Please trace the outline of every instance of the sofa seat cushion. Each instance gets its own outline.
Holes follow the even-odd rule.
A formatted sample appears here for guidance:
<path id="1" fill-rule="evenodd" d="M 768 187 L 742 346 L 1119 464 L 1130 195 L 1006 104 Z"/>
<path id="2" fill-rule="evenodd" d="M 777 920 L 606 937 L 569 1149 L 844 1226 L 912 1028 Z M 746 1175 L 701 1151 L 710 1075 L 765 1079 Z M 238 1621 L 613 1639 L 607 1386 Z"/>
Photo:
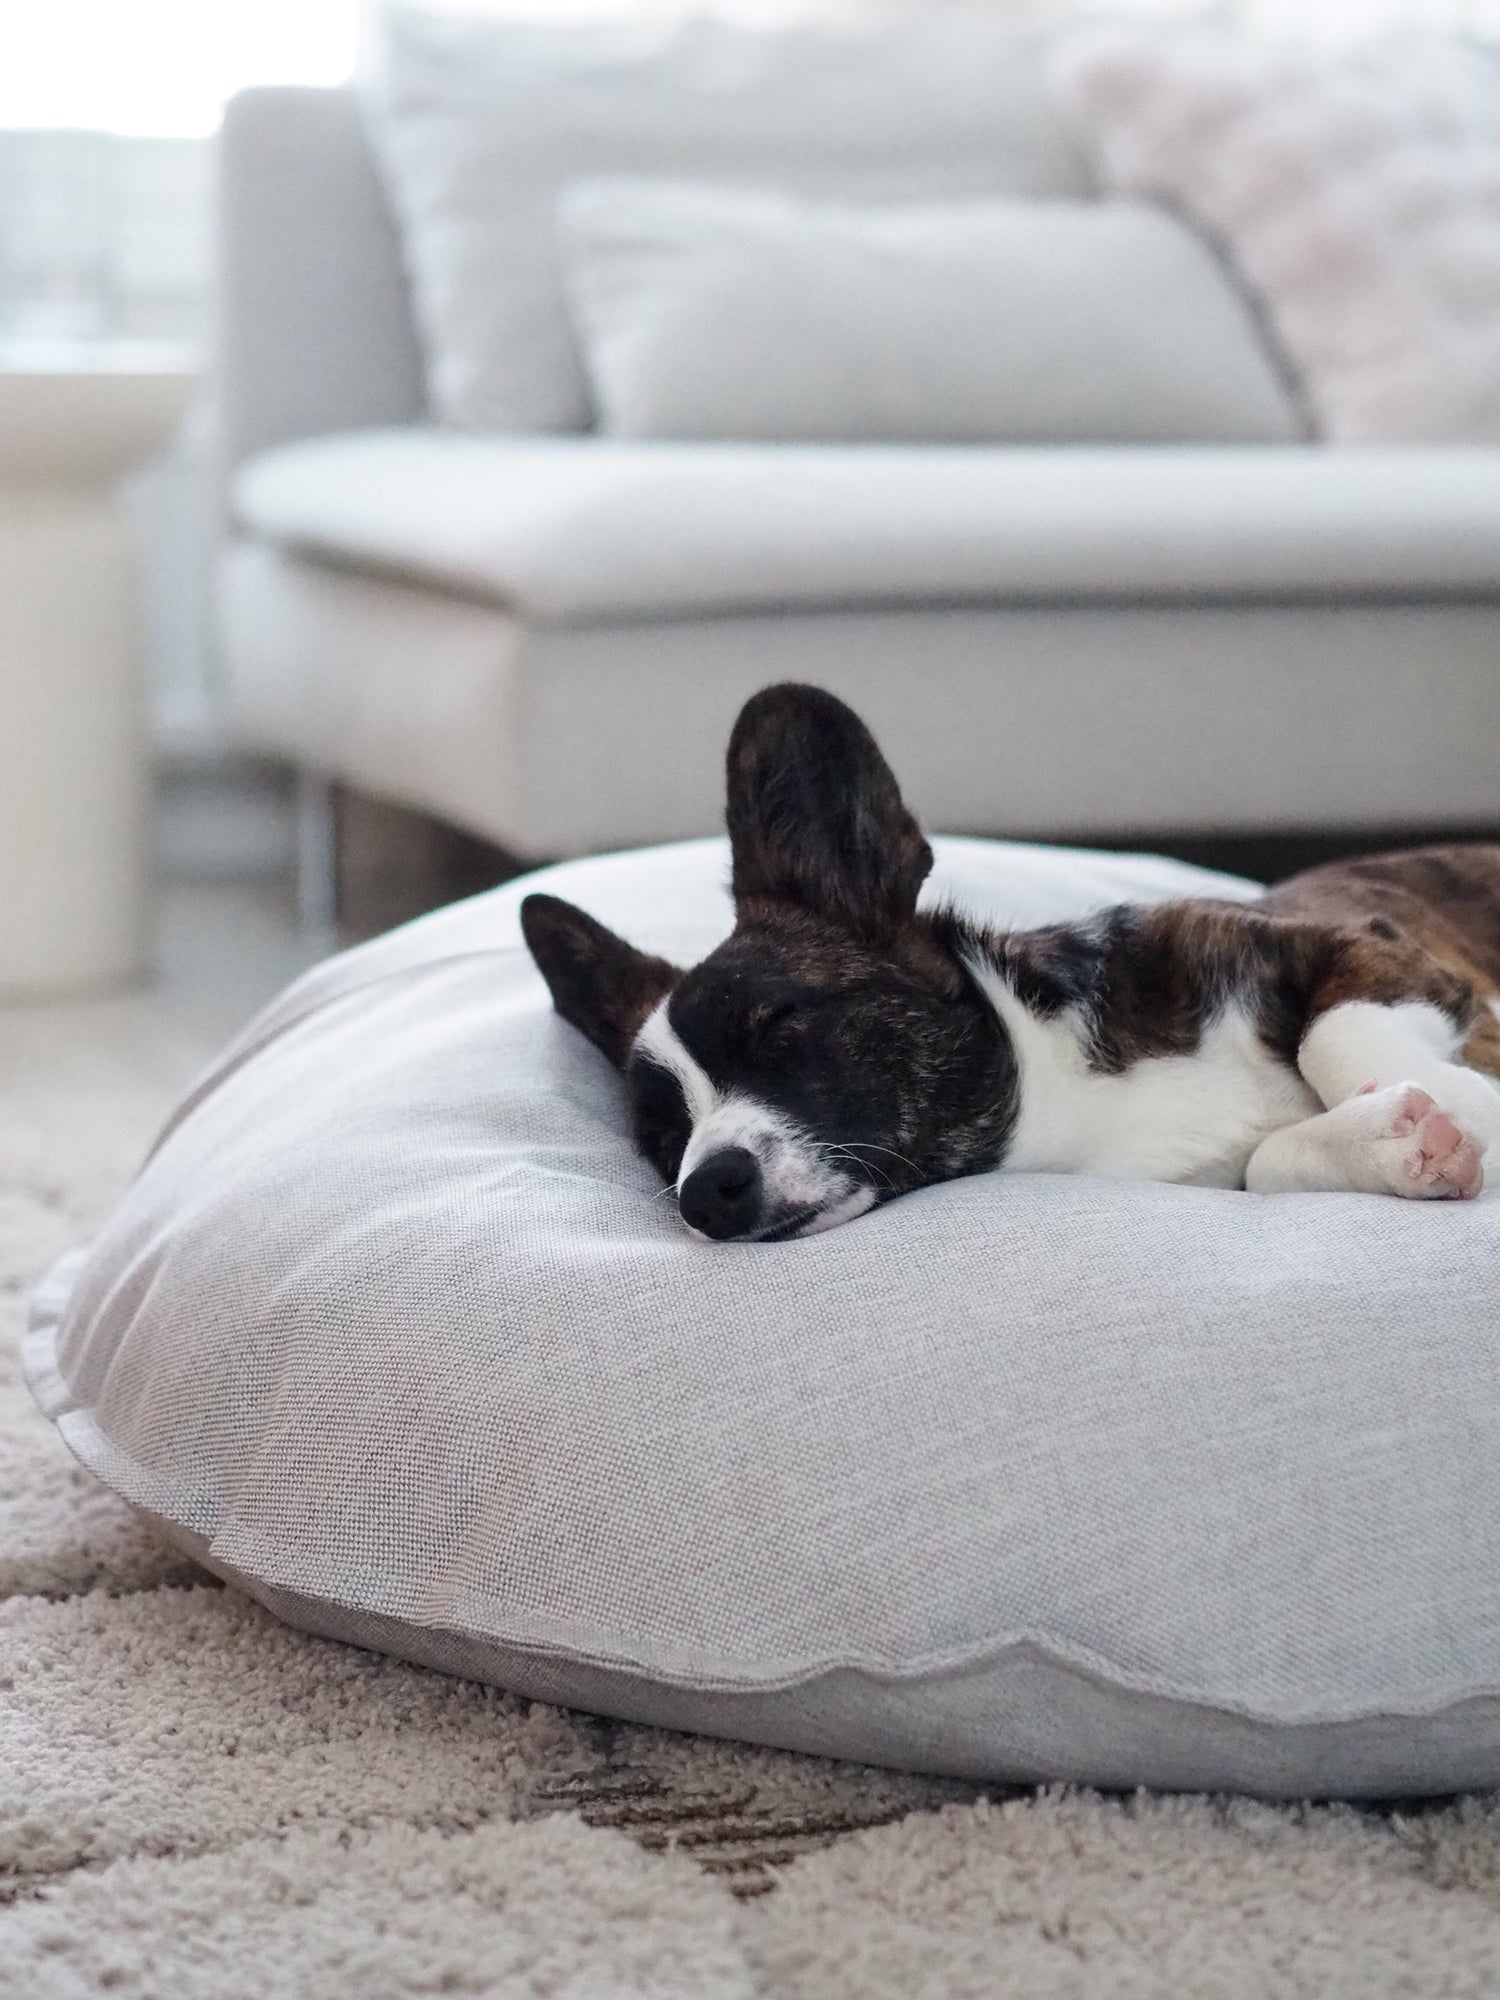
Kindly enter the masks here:
<path id="1" fill-rule="evenodd" d="M 1316 448 L 1041 448 L 648 443 L 566 438 L 505 439 L 416 428 L 347 434 L 280 447 L 251 461 L 236 479 L 233 504 L 240 526 L 283 547 L 503 604 L 538 622 L 577 623 L 769 610 L 1023 602 L 1288 600 L 1500 596 L 1500 450 L 1441 448 L 1335 452 Z"/>
<path id="2" fill-rule="evenodd" d="M 553 1010 L 520 939 L 517 908 L 529 888 L 554 888 L 653 950 L 690 962 L 729 928 L 725 845 L 707 842 L 562 866 L 431 917 L 313 971 L 270 1008 L 194 1089 L 111 1222 L 38 1298 L 26 1362 L 44 1406 L 83 1461 L 230 1579 L 300 1625 L 577 1706 L 812 1750 L 985 1777 L 1245 1788 L 1290 1794 L 1431 1792 L 1500 1783 L 1500 1349 L 1494 1314 L 1500 1205 L 1407 1203 L 1363 1195 L 1271 1196 L 1036 1174 L 975 1177 L 922 1191 L 825 1235 L 779 1245 L 707 1245 L 688 1236 L 630 1143 L 619 1077 Z M 943 840 L 929 891 L 1002 922 L 1052 922 L 1118 898 L 1253 890 L 1165 862 Z"/>

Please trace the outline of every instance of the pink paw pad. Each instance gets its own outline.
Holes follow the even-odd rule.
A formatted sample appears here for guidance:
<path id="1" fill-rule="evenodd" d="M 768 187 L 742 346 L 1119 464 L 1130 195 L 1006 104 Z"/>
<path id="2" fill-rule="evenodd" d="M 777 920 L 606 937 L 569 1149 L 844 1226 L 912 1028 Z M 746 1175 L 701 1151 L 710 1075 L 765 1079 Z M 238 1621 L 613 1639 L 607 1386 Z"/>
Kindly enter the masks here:
<path id="1" fill-rule="evenodd" d="M 1442 1198 L 1463 1199 L 1475 1197 L 1483 1187 L 1482 1149 L 1451 1116 L 1440 1108 L 1430 1094 L 1418 1084 L 1400 1085 L 1384 1094 L 1388 1099 L 1383 1122 L 1386 1136 L 1402 1142 L 1398 1152 L 1400 1175 L 1412 1185 L 1408 1191 Z"/>

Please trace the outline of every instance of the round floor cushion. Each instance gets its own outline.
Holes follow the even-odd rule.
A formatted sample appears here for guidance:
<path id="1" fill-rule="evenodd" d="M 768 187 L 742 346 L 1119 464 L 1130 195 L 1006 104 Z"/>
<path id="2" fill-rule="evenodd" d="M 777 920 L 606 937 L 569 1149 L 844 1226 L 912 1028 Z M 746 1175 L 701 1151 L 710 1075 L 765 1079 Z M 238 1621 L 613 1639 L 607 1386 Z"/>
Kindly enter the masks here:
<path id="1" fill-rule="evenodd" d="M 628 1139 L 618 1077 L 552 1010 L 518 932 L 520 896 L 543 883 L 649 948 L 690 963 L 729 927 L 724 848 L 701 843 L 564 866 L 429 918 L 316 969 L 270 1007 L 191 1093 L 106 1231 L 38 1297 L 27 1356 L 35 1392 L 81 1460 L 235 1583 L 296 1624 L 568 1705 L 814 1751 L 987 1778 L 1243 1788 L 1270 1794 L 1397 1794 L 1500 1785 L 1500 1202 L 1426 1204 L 1363 1196 L 1275 1196 L 1041 1176 L 982 1176 L 918 1193 L 827 1234 L 779 1245 L 711 1245 L 690 1238 Z M 1119 899 L 1248 888 L 1160 862 L 946 841 L 929 891 L 1011 923 L 1047 922 Z"/>

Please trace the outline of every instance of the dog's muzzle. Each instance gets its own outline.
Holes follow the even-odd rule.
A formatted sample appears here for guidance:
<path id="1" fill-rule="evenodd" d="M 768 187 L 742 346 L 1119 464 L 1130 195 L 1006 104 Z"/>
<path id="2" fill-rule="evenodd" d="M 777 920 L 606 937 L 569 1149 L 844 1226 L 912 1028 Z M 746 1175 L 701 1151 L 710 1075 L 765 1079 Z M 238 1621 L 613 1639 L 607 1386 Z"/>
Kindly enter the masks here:
<path id="1" fill-rule="evenodd" d="M 686 1224 L 714 1240 L 726 1240 L 751 1234 L 759 1225 L 763 1209 L 763 1176 L 755 1154 L 742 1147 L 728 1147 L 712 1153 L 689 1173 L 678 1190 L 678 1207 Z"/>

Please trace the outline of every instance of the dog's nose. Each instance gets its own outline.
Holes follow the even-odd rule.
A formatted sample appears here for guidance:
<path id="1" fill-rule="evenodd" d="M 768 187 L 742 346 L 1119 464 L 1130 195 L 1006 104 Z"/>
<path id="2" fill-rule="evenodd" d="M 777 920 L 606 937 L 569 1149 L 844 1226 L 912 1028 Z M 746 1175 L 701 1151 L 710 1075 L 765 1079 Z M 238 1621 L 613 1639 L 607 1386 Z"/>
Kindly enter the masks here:
<path id="1" fill-rule="evenodd" d="M 754 1226 L 760 1215 L 762 1179 L 758 1161 L 750 1151 L 737 1146 L 716 1151 L 694 1168 L 684 1181 L 677 1196 L 682 1217 L 692 1227 L 713 1238 L 721 1240 L 748 1233 Z"/>

